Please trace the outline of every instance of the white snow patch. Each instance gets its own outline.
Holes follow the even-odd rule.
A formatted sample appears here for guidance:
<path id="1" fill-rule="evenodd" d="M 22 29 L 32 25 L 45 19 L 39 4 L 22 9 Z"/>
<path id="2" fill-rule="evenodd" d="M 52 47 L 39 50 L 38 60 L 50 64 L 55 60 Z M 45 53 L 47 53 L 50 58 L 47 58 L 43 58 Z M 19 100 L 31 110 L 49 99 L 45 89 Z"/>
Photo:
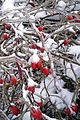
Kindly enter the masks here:
<path id="1" fill-rule="evenodd" d="M 50 48 L 55 49 L 57 46 L 56 42 L 52 39 L 50 38 L 48 38 L 47 41 L 46 41 L 44 46 L 45 46 L 46 51 L 49 51 Z M 53 44 L 53 45 L 52 46 L 52 44 Z"/>
<path id="2" fill-rule="evenodd" d="M 44 61 L 48 61 L 49 59 L 49 58 L 46 51 L 42 52 L 44 53 L 40 53 L 40 54 L 42 57 Z"/>
<path id="3" fill-rule="evenodd" d="M 34 86 L 37 85 L 35 86 L 39 85 L 30 78 L 26 79 L 28 80 L 28 86 Z"/>
<path id="4" fill-rule="evenodd" d="M 58 9 L 59 10 L 63 11 L 65 9 L 66 5 L 66 3 L 62 0 L 60 0 L 57 5 Z"/>
<path id="5" fill-rule="evenodd" d="M 74 45 L 76 46 L 73 46 L 69 47 L 69 52 L 68 53 L 78 56 L 80 53 L 80 46 Z"/>
<path id="6" fill-rule="evenodd" d="M 29 61 L 30 66 L 32 62 L 36 63 L 39 62 L 40 59 L 36 52 L 34 50 L 34 54 L 30 57 L 28 63 Z"/>
<path id="7" fill-rule="evenodd" d="M 37 12 L 35 16 L 36 19 L 42 18 L 48 15 L 46 13 L 45 11 L 39 11 L 41 12 Z M 42 8 L 39 9 L 42 10 Z"/>
<path id="8" fill-rule="evenodd" d="M 15 8 L 14 4 L 15 0 L 5 0 L 5 1 L 2 6 L 2 10 L 4 11 L 9 10 L 13 10 Z"/>
<path id="9" fill-rule="evenodd" d="M 31 120 L 30 116 L 30 112 L 26 112 L 24 115 L 22 120 Z"/>

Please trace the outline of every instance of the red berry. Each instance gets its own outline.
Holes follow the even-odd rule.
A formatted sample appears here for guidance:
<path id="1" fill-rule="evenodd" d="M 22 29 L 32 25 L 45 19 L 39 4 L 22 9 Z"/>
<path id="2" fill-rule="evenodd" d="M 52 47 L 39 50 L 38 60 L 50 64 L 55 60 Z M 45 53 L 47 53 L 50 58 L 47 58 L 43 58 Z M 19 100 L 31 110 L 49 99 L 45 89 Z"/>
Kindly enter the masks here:
<path id="1" fill-rule="evenodd" d="M 31 47 L 32 49 L 36 49 L 38 47 L 34 44 L 32 44 Z"/>
<path id="2" fill-rule="evenodd" d="M 35 102 L 39 105 L 38 106 L 42 107 L 43 106 L 42 102 Z"/>
<path id="3" fill-rule="evenodd" d="M 42 25 L 41 27 L 40 25 L 38 28 L 39 31 L 42 31 L 43 29 Z"/>
<path id="4" fill-rule="evenodd" d="M 76 23 L 80 22 L 80 15 L 77 15 L 76 18 L 75 22 L 78 22 Z"/>
<path id="5" fill-rule="evenodd" d="M 10 83 L 6 83 L 5 86 L 7 91 L 9 89 L 10 85 Z"/>
<path id="6" fill-rule="evenodd" d="M 49 69 L 47 68 L 42 68 L 41 70 L 47 78 L 48 74 L 49 76 Z"/>
<path id="7" fill-rule="evenodd" d="M 72 105 L 72 107 L 71 107 L 74 112 L 77 112 L 78 110 L 78 106 L 76 105 Z"/>
<path id="8" fill-rule="evenodd" d="M 35 87 L 34 86 L 30 86 L 25 89 L 33 93 L 35 92 Z"/>
<path id="9" fill-rule="evenodd" d="M 42 116 L 42 112 L 38 109 L 36 109 L 32 107 L 31 110 L 31 116 L 37 120 L 41 120 Z"/>
<path id="10" fill-rule="evenodd" d="M 11 26 L 12 25 L 6 24 L 5 23 L 5 28 L 8 30 L 10 30 Z"/>
<path id="11" fill-rule="evenodd" d="M 38 49 L 43 53 L 45 49 L 43 48 Z"/>
<path id="12" fill-rule="evenodd" d="M 42 60 L 38 60 L 40 61 L 36 64 L 37 68 L 42 68 Z"/>
<path id="13" fill-rule="evenodd" d="M 17 115 L 21 113 L 20 109 L 17 107 L 13 105 L 14 106 L 10 106 L 10 110 L 12 113 L 12 114 L 17 116 Z"/>
<path id="14" fill-rule="evenodd" d="M 66 111 L 66 115 L 70 116 L 71 114 L 71 110 L 68 108 L 67 107 L 65 113 Z"/>
<path id="15" fill-rule="evenodd" d="M 68 18 L 68 20 L 73 20 L 73 16 L 69 15 Z"/>
<path id="16" fill-rule="evenodd" d="M 5 27 L 6 24 L 5 23 L 1 24 Z"/>
<path id="17" fill-rule="evenodd" d="M 68 39 L 65 39 L 63 43 L 65 47 L 66 46 L 68 45 Z"/>
<path id="18" fill-rule="evenodd" d="M 75 22 L 78 22 L 76 23 L 80 22 L 80 19 L 76 19 Z"/>
<path id="19" fill-rule="evenodd" d="M 16 85 L 17 81 L 17 78 L 15 76 L 11 76 L 11 81 L 12 85 Z"/>
<path id="20" fill-rule="evenodd" d="M 6 40 L 9 38 L 9 35 L 6 33 L 3 34 L 3 39 Z"/>
<path id="21" fill-rule="evenodd" d="M 31 66 L 34 71 L 37 67 L 36 64 L 37 63 L 31 63 Z"/>
<path id="22" fill-rule="evenodd" d="M 1 78 L 0 80 L 0 84 L 3 84 L 3 80 Z"/>

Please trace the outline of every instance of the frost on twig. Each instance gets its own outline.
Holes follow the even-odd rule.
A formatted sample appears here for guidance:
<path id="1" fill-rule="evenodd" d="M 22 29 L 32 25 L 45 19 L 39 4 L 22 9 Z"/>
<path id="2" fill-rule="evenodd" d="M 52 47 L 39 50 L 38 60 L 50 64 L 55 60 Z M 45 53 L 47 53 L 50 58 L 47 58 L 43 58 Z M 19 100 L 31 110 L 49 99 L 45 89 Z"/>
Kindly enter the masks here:
<path id="1" fill-rule="evenodd" d="M 3 120 L 10 120 L 2 110 L 0 110 L 0 119 Z"/>

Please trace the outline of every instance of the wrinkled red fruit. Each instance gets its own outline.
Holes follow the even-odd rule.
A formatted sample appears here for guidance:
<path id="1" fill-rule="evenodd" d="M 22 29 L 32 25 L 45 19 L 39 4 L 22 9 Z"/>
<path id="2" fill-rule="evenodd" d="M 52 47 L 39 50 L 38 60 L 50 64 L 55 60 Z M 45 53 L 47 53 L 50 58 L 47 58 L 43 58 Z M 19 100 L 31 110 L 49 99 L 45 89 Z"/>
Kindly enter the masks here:
<path id="1" fill-rule="evenodd" d="M 41 70 L 47 78 L 48 74 L 49 76 L 49 69 L 47 68 L 42 68 Z"/>
<path id="2" fill-rule="evenodd" d="M 38 49 L 43 53 L 45 49 L 43 48 Z"/>
<path id="3" fill-rule="evenodd" d="M 8 30 L 10 30 L 11 26 L 12 25 L 6 24 L 5 23 L 5 28 Z"/>
<path id="4" fill-rule="evenodd" d="M 37 68 L 40 68 L 38 69 L 42 68 L 42 60 L 38 60 L 40 61 L 36 64 Z"/>
<path id="5" fill-rule="evenodd" d="M 42 31 L 43 29 L 42 25 L 41 27 L 40 25 L 38 28 L 39 31 Z"/>
<path id="6" fill-rule="evenodd" d="M 13 105 L 14 106 L 10 106 L 10 110 L 12 113 L 12 114 L 17 116 L 17 115 L 21 113 L 20 109 L 17 107 Z"/>
<path id="7" fill-rule="evenodd" d="M 30 86 L 25 89 L 33 93 L 35 92 L 35 87 L 34 86 Z"/>
<path id="8" fill-rule="evenodd" d="M 32 49 L 36 49 L 38 47 L 34 44 L 32 44 L 31 47 Z"/>
<path id="9" fill-rule="evenodd" d="M 68 108 L 66 108 L 66 112 L 65 110 L 66 115 L 70 116 L 71 114 L 71 110 Z"/>
<path id="10" fill-rule="evenodd" d="M 4 40 L 7 40 L 9 37 L 10 36 L 6 33 L 4 33 L 2 37 L 3 37 Z"/>
<path id="11" fill-rule="evenodd" d="M 80 22 L 80 19 L 76 19 L 75 22 L 78 22 L 76 23 Z"/>
<path id="12" fill-rule="evenodd" d="M 68 45 L 68 40 L 66 38 L 63 43 L 65 47 L 66 46 Z"/>
<path id="13" fill-rule="evenodd" d="M 78 22 L 76 23 L 80 22 L 80 15 L 77 15 L 76 18 L 75 22 Z"/>
<path id="14" fill-rule="evenodd" d="M 15 76 L 11 76 L 11 81 L 12 85 L 16 85 L 17 81 L 17 78 Z"/>
<path id="15" fill-rule="evenodd" d="M 78 110 L 78 106 L 76 105 L 72 105 L 72 107 L 71 107 L 74 112 L 77 112 Z"/>
<path id="16" fill-rule="evenodd" d="M 42 107 L 43 105 L 43 103 L 41 102 L 36 102 L 38 106 Z"/>
<path id="17" fill-rule="evenodd" d="M 31 66 L 34 71 L 37 67 L 36 64 L 37 63 L 31 63 Z"/>
<path id="18" fill-rule="evenodd" d="M 31 116 L 37 120 L 41 120 L 42 116 L 42 112 L 39 110 L 32 107 L 31 110 Z"/>
<path id="19" fill-rule="evenodd" d="M 69 15 L 68 18 L 68 20 L 73 20 L 73 16 Z"/>
<path id="20" fill-rule="evenodd" d="M 1 24 L 5 27 L 6 24 L 5 23 Z"/>
<path id="21" fill-rule="evenodd" d="M 3 84 L 3 80 L 1 78 L 0 80 L 0 84 Z"/>
<path id="22" fill-rule="evenodd" d="M 5 86 L 6 90 L 8 90 L 10 86 L 10 83 L 6 83 Z"/>

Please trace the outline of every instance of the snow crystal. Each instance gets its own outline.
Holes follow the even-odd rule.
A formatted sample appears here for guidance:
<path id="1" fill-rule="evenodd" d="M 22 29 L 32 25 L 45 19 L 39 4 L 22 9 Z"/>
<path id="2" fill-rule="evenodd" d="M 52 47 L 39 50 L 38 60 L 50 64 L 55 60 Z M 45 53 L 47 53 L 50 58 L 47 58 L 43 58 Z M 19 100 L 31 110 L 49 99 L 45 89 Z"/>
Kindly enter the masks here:
<path id="1" fill-rule="evenodd" d="M 34 54 L 30 57 L 29 61 L 28 61 L 31 66 L 32 61 L 33 62 L 35 63 L 39 62 L 40 58 L 38 56 L 36 52 L 38 51 L 34 51 Z"/>
<path id="2" fill-rule="evenodd" d="M 74 45 L 76 46 L 73 46 L 69 47 L 69 52 L 67 53 L 75 55 L 78 57 L 78 56 L 80 53 L 80 46 Z"/>
<path id="3" fill-rule="evenodd" d="M 30 116 L 30 112 L 26 112 L 23 116 L 23 119 L 21 120 L 31 120 Z"/>
<path id="4" fill-rule="evenodd" d="M 15 8 L 14 5 L 15 0 L 5 0 L 5 1 L 2 6 L 2 10 L 4 11 L 9 10 L 13 10 Z"/>
<path id="5" fill-rule="evenodd" d="M 65 2 L 61 0 L 61 1 L 58 2 L 57 6 L 57 10 L 63 11 L 65 9 L 66 5 L 66 3 Z"/>
<path id="6" fill-rule="evenodd" d="M 28 86 L 34 86 L 37 85 L 35 86 L 39 85 L 30 78 L 26 79 L 28 80 Z"/>
<path id="7" fill-rule="evenodd" d="M 39 11 L 41 12 L 37 12 L 35 16 L 36 19 L 42 18 L 46 16 L 47 15 L 45 11 Z M 39 9 L 42 10 L 42 9 L 43 8 Z"/>
<path id="8" fill-rule="evenodd" d="M 55 49 L 57 46 L 56 42 L 52 39 L 50 38 L 48 38 L 47 41 L 46 41 L 44 46 L 45 46 L 46 51 L 50 51 L 49 50 L 51 47 L 52 44 L 52 49 Z"/>

